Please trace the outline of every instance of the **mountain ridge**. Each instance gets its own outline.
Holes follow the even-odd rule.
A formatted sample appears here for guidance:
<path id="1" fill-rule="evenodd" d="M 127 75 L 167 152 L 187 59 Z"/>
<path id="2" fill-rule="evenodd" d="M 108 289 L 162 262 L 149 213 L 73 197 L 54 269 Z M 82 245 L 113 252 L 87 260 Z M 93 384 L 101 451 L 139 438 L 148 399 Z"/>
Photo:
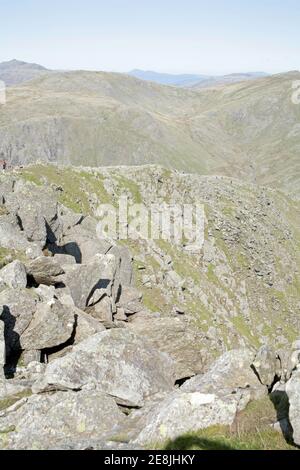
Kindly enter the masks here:
<path id="1" fill-rule="evenodd" d="M 12 60 L 0 63 L 0 78 L 8 87 L 20 84 L 38 77 L 46 73 L 52 72 L 39 64 L 32 63 L 28 63 L 14 59 Z"/>
<path id="2" fill-rule="evenodd" d="M 129 72 L 128 74 L 137 78 L 148 81 L 152 81 L 163 85 L 167 85 L 191 88 L 202 88 L 221 85 L 228 83 L 235 83 L 247 80 L 253 80 L 264 77 L 269 76 L 269 74 L 262 72 L 234 73 L 225 75 L 185 74 L 174 74 L 160 73 L 152 71 L 147 71 L 136 69 Z"/>

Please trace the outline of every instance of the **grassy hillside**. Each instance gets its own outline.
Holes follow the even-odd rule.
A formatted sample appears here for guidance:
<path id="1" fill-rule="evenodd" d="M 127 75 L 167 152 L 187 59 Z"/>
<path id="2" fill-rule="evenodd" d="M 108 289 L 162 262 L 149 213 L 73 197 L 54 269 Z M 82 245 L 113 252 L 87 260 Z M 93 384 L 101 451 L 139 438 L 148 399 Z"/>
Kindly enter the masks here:
<path id="1" fill-rule="evenodd" d="M 166 167 L 209 175 L 218 174 L 238 178 L 253 183 L 260 183 L 279 188 L 298 199 L 300 193 L 299 170 L 300 126 L 300 107 L 291 103 L 292 82 L 300 78 L 299 72 L 258 79 L 258 80 L 196 91 L 163 86 L 119 74 L 90 72 L 50 73 L 7 91 L 7 106 L 2 106 L 0 112 L 0 153 L 13 164 L 26 163 L 37 160 L 87 166 L 161 164 Z"/>

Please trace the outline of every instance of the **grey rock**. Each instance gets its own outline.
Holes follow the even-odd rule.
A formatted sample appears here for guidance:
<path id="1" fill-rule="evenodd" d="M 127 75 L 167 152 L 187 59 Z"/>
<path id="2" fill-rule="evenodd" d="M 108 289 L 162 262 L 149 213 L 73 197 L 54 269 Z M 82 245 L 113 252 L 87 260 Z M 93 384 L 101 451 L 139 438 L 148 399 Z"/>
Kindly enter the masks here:
<path id="1" fill-rule="evenodd" d="M 26 270 L 24 264 L 17 260 L 15 260 L 0 270 L 0 282 L 2 282 L 9 287 L 14 288 L 26 288 L 27 284 L 27 277 Z"/>
<path id="2" fill-rule="evenodd" d="M 75 304 L 71 294 L 70 289 L 67 287 L 57 287 L 55 290 L 55 297 L 64 305 L 73 306 L 74 308 Z"/>
<path id="3" fill-rule="evenodd" d="M 49 286 L 42 284 L 40 284 L 39 287 L 35 288 L 34 290 L 41 300 L 47 302 L 51 300 L 55 297 L 56 293 L 56 290 L 54 286 Z"/>
<path id="4" fill-rule="evenodd" d="M 267 394 L 267 388 L 260 383 L 251 367 L 255 355 L 251 350 L 245 349 L 237 349 L 225 353 L 215 361 L 206 373 L 202 375 L 198 375 L 185 382 L 181 388 L 184 391 L 189 392 L 214 393 L 222 396 L 227 393 L 231 393 L 239 389 L 250 389 L 252 399 L 260 398 Z"/>
<path id="5" fill-rule="evenodd" d="M 125 286 L 121 285 L 121 292 L 120 297 L 118 301 L 118 306 L 124 309 L 124 313 L 127 315 L 132 315 L 136 313 L 141 312 L 144 308 L 142 301 L 142 294 L 137 288 L 130 286 Z"/>
<path id="6" fill-rule="evenodd" d="M 26 236 L 44 244 L 45 228 L 46 223 L 46 237 L 51 243 L 58 241 L 60 237 L 61 227 L 60 221 L 58 215 L 58 204 L 53 192 L 45 188 L 39 187 L 35 185 L 18 180 L 14 188 L 14 192 L 8 195 L 6 201 L 6 206 L 8 210 L 17 213 L 20 218 Z"/>
<path id="7" fill-rule="evenodd" d="M 184 284 L 184 279 L 181 278 L 179 274 L 175 271 L 173 270 L 169 270 L 171 271 L 167 271 L 167 272 L 165 275 L 166 282 L 167 284 L 170 288 L 181 289 Z"/>
<path id="8" fill-rule="evenodd" d="M 133 332 L 147 339 L 151 344 L 153 348 L 169 354 L 174 361 L 175 366 L 176 380 L 191 377 L 202 372 L 205 364 L 205 359 L 201 351 L 202 345 L 202 335 L 194 328 L 180 318 L 168 317 L 154 317 L 153 314 L 142 314 L 133 317 L 128 326 Z"/>
<path id="9" fill-rule="evenodd" d="M 291 425 L 293 429 L 293 439 L 296 445 L 300 445 L 300 368 L 293 372 L 291 379 L 287 382 L 286 387 L 286 392 L 288 396 L 289 400 L 289 420 Z"/>
<path id="10" fill-rule="evenodd" d="M 73 311 L 75 316 L 76 326 L 74 340 L 75 345 L 99 332 L 105 331 L 105 327 L 98 320 L 94 318 L 90 315 L 80 310 L 73 306 Z"/>
<path id="11" fill-rule="evenodd" d="M 35 313 L 30 323 L 26 329 L 22 334 L 20 338 L 20 343 L 23 350 L 40 350 L 61 345 L 67 342 L 71 337 L 74 331 L 75 321 L 75 317 L 73 309 L 63 305 L 57 300 L 53 300 L 46 303 L 39 303 Z"/>
<path id="12" fill-rule="evenodd" d="M 116 260 L 113 255 L 96 255 L 90 263 L 86 264 L 70 266 L 66 273 L 61 277 L 61 281 L 69 288 L 72 297 L 76 306 L 83 310 L 87 307 L 94 305 L 105 295 L 112 296 L 116 270 L 117 269 Z"/>
<path id="13" fill-rule="evenodd" d="M 118 321 L 123 321 L 127 322 L 128 321 L 128 317 L 127 317 L 123 308 L 118 306 L 117 311 L 113 318 Z"/>
<path id="14" fill-rule="evenodd" d="M 8 288 L 1 292 L 0 293 L 0 321 L 2 320 L 5 325 L 5 335 L 7 351 L 7 356 L 14 350 L 21 350 L 20 337 L 28 327 L 36 310 L 37 302 L 39 300 L 35 292 L 28 289 L 10 289 Z"/>
<path id="15" fill-rule="evenodd" d="M 41 360 L 41 351 L 39 350 L 34 349 L 30 350 L 25 350 L 23 351 L 19 362 L 23 362 L 21 363 L 25 366 L 27 366 L 31 363 L 36 362 L 40 362 Z"/>
<path id="16" fill-rule="evenodd" d="M 89 309 L 88 310 L 89 314 L 94 318 L 103 323 L 109 323 L 113 322 L 113 307 L 111 298 L 106 295 L 104 295 L 98 303 Z"/>
<path id="17" fill-rule="evenodd" d="M 0 417 L 0 449 L 18 449 L 39 450 L 52 449 L 67 446 L 69 439 L 72 443 L 75 439 L 77 449 L 81 440 L 100 439 L 107 439 L 117 426 L 123 422 L 125 417 L 116 404 L 113 399 L 95 390 L 83 390 L 79 392 L 58 392 L 54 394 L 33 395 L 21 403 L 18 408 L 13 410 L 7 410 L 6 416 Z M 5 430 L 10 430 L 3 439 Z"/>
<path id="18" fill-rule="evenodd" d="M 166 398 L 152 409 L 145 419 L 144 427 L 132 443 L 147 446 L 159 443 L 163 443 L 170 439 L 174 439 L 189 432 L 195 432 L 201 429 L 216 425 L 231 425 L 235 418 L 238 408 L 238 398 L 231 396 L 220 398 L 214 394 L 208 394 L 197 392 L 186 392 L 176 391 Z"/>
<path id="19" fill-rule="evenodd" d="M 21 221 L 23 231 L 28 241 L 33 242 L 37 242 L 40 247 L 43 248 L 45 247 L 47 239 L 47 231 L 45 219 L 41 211 L 36 202 L 34 204 L 30 201 L 22 205 L 18 211 L 18 215 Z"/>
<path id="20" fill-rule="evenodd" d="M 127 247 L 115 246 L 109 251 L 110 254 L 114 254 L 117 258 L 120 258 L 119 279 L 120 283 L 123 287 L 128 286 L 133 286 L 134 280 L 134 276 L 132 262 L 132 256 L 129 249 Z"/>
<path id="21" fill-rule="evenodd" d="M 118 403 L 130 406 L 142 406 L 145 398 L 159 392 L 171 390 L 175 380 L 173 362 L 167 355 L 154 350 L 143 339 L 124 329 L 113 329 L 95 335 L 78 344 L 72 351 L 64 357 L 53 361 L 48 365 L 43 379 L 35 384 L 34 391 L 40 391 L 50 389 L 80 389 L 88 384 L 94 384 L 98 389 L 115 397 Z"/>
<path id="22" fill-rule="evenodd" d="M 70 265 L 76 264 L 76 261 L 74 257 L 70 255 L 66 254 L 60 254 L 58 253 L 54 255 L 54 260 L 61 266 L 67 265 L 72 264 Z"/>
<path id="23" fill-rule="evenodd" d="M 55 259 L 51 257 L 42 256 L 37 258 L 26 265 L 27 274 L 31 276 L 37 284 L 52 285 L 56 285 L 59 281 L 58 276 L 64 273 L 64 270 L 58 263 Z"/>
<path id="24" fill-rule="evenodd" d="M 24 235 L 24 233 L 19 230 L 20 229 L 9 222 L 0 219 L 0 246 L 4 248 L 9 249 L 20 251 L 21 253 L 25 253 L 27 257 L 33 259 L 38 256 L 42 255 L 41 248 L 36 244 L 28 241 Z"/>
<path id="25" fill-rule="evenodd" d="M 61 243 L 63 247 L 64 252 L 74 257 L 77 263 L 88 263 L 93 260 L 94 256 L 98 254 L 103 255 L 107 254 L 111 247 L 111 243 L 101 240 L 97 239 L 96 228 L 94 230 L 90 231 L 85 228 L 81 225 L 77 225 L 66 232 L 63 237 Z"/>
<path id="26" fill-rule="evenodd" d="M 260 380 L 262 384 L 268 386 L 266 387 L 271 387 L 274 381 L 276 376 L 280 369 L 280 361 L 276 353 L 267 346 L 262 346 L 257 353 L 253 362 L 252 365 Z"/>
<path id="27" fill-rule="evenodd" d="M 62 205 L 60 205 L 59 210 L 59 215 L 62 225 L 62 231 L 64 235 L 66 232 L 82 222 L 84 218 L 83 214 L 76 213 L 71 210 L 68 208 Z"/>

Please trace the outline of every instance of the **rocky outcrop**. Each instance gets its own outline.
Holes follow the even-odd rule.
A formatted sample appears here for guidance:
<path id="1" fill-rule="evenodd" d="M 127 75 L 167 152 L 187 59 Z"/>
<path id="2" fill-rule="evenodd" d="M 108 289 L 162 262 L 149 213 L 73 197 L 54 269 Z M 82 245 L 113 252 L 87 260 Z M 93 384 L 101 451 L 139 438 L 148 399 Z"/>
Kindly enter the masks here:
<path id="1" fill-rule="evenodd" d="M 280 427 L 290 419 L 294 432 L 294 440 L 298 442 L 297 366 L 300 358 L 299 340 L 290 347 L 288 339 L 297 330 L 298 318 L 293 309 L 296 304 L 293 288 L 295 266 L 291 256 L 292 236 L 266 190 L 253 190 L 250 208 L 246 208 L 245 188 L 222 180 L 172 174 L 156 167 L 150 167 L 137 178 L 137 168 L 125 178 L 126 194 L 147 202 L 174 197 L 179 203 L 190 197 L 207 203 L 207 234 L 203 249 L 197 251 L 186 242 L 177 245 L 161 240 L 136 240 L 119 243 L 97 238 L 97 219 L 83 211 L 90 205 L 91 214 L 104 194 L 106 200 L 121 193 L 122 170 L 86 171 L 83 185 L 77 173 L 69 170 L 78 183 L 78 195 L 74 200 L 65 184 L 47 183 L 47 177 L 42 175 L 43 188 L 23 181 L 17 170 L 4 182 L 0 179 L 0 395 L 9 403 L 17 403 L 0 411 L 0 448 L 111 448 L 110 439 L 121 439 L 134 448 L 164 443 L 185 433 L 216 425 L 233 425 L 250 402 L 271 395 L 290 399 L 290 418 L 287 411 L 273 424 Z M 275 253 L 273 232 L 275 219 L 280 239 L 278 254 L 289 266 L 290 274 L 279 275 L 272 260 Z M 281 310 L 279 298 L 287 285 L 289 294 L 286 306 Z M 58 168 L 50 170 L 64 182 L 68 175 Z M 61 202 L 70 202 L 80 210 L 76 213 Z M 90 180 L 95 192 L 101 187 L 101 194 L 87 190 Z M 287 321 L 279 323 L 283 311 Z M 249 234 L 250 221 L 255 230 Z M 230 207 L 222 207 L 226 200 Z"/>
<path id="2" fill-rule="evenodd" d="M 129 406 L 142 406 L 145 398 L 159 392 L 171 390 L 175 381 L 172 361 L 168 356 L 153 349 L 145 343 L 144 339 L 137 336 L 124 329 L 114 329 L 94 335 L 75 346 L 69 354 L 62 358 L 55 360 L 48 365 L 42 379 L 34 387 L 34 391 L 65 389 L 81 389 L 87 385 L 92 384 L 98 389 L 115 397 L 118 403 Z"/>
<path id="3" fill-rule="evenodd" d="M 114 399 L 96 390 L 87 389 L 77 392 L 59 392 L 52 394 L 35 395 L 21 401 L 18 405 L 7 410 L 5 415 L 0 411 L 0 447 L 10 449 L 38 449 L 42 450 L 59 448 L 69 441 L 75 441 L 78 448 L 83 440 L 101 437 L 102 441 L 108 440 L 114 429 L 125 420 L 125 416 L 118 408 Z"/>

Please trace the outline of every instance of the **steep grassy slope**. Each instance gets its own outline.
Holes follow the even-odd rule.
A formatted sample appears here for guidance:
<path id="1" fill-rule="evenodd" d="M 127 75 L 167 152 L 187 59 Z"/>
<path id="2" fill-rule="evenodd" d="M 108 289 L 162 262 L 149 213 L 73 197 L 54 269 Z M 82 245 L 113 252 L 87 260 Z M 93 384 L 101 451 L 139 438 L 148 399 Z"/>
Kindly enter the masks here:
<path id="1" fill-rule="evenodd" d="M 186 242 L 176 245 L 164 240 L 126 240 L 122 242 L 129 246 L 134 257 L 136 281 L 144 296 L 144 304 L 153 312 L 169 313 L 175 309 L 185 312 L 186 318 L 195 324 L 203 334 L 203 354 L 217 355 L 226 349 L 248 345 L 256 347 L 265 342 L 276 345 L 277 349 L 285 347 L 299 335 L 300 322 L 299 309 L 299 261 L 300 234 L 298 223 L 300 206 L 277 191 L 243 183 L 223 177 L 203 177 L 172 172 L 158 166 L 106 168 L 100 169 L 76 168 L 36 165 L 14 172 L 20 177 L 38 185 L 49 184 L 60 202 L 78 212 L 94 214 L 99 204 L 110 202 L 117 207 L 119 195 L 128 195 L 130 203 L 143 202 L 148 208 L 153 202 L 204 203 L 206 218 L 205 243 L 202 252 L 190 253 L 185 249 Z"/>
<path id="2" fill-rule="evenodd" d="M 299 137 L 300 107 L 291 103 L 292 82 L 300 78 L 300 73 L 286 74 L 212 89 L 195 91 L 162 86 L 119 74 L 84 72 L 51 73 L 7 92 L 7 105 L 0 108 L 0 153 L 12 163 L 27 163 L 38 159 L 58 163 L 93 166 L 106 165 L 158 163 L 170 168 L 210 175 L 218 174 L 242 178 L 246 181 L 266 184 L 280 189 L 299 198 Z"/>

